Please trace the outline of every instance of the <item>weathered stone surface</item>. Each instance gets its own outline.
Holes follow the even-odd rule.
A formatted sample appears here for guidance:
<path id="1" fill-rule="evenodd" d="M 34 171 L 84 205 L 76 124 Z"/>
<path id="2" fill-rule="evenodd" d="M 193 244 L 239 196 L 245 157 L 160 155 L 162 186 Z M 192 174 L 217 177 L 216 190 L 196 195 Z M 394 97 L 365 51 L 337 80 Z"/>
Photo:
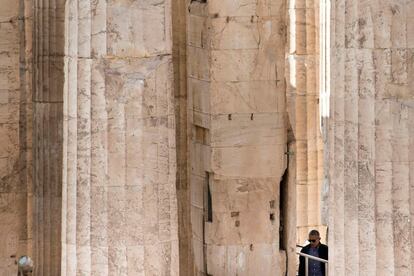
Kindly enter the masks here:
<path id="1" fill-rule="evenodd" d="M 213 275 L 267 275 L 284 273 L 287 264 L 279 265 L 286 253 L 279 244 L 279 184 L 287 166 L 286 156 L 287 146 L 285 83 L 285 7 L 282 1 L 209 1 L 205 4 L 194 0 L 189 7 L 188 22 L 188 63 L 188 109 L 191 132 L 190 155 L 191 173 L 190 177 L 192 238 L 194 261 L 194 271 L 187 275 L 201 275 L 205 273 Z M 295 272 L 293 263 L 290 276 Z M 289 252 L 294 252 L 294 247 L 289 247 Z M 211 205 L 207 202 L 211 196 Z M 295 256 L 289 253 L 293 261 Z"/>
<path id="2" fill-rule="evenodd" d="M 335 26 L 331 31 L 331 109 L 329 121 L 327 153 L 329 157 L 328 167 L 330 179 L 330 199 L 329 240 L 332 250 L 330 272 L 335 275 L 413 275 L 412 260 L 412 202 L 411 176 L 412 120 L 412 98 L 413 60 L 409 42 L 411 21 L 412 3 L 397 1 L 383 2 L 342 1 L 333 3 L 331 19 Z M 358 242 L 349 244 L 353 240 Z"/>
<path id="3" fill-rule="evenodd" d="M 322 236 L 322 241 L 326 243 L 326 225 L 323 225 L 321 215 L 321 193 L 323 173 L 323 147 L 320 129 L 319 108 L 319 83 L 318 79 L 320 70 L 319 63 L 320 59 L 319 50 L 319 33 L 318 28 L 319 1 L 290 1 L 288 11 L 288 42 L 287 71 L 286 75 L 287 85 L 286 92 L 288 106 L 289 120 L 294 138 L 292 161 L 296 163 L 296 223 L 297 227 L 296 244 L 304 244 L 308 238 L 309 230 L 318 229 Z"/>
<path id="4" fill-rule="evenodd" d="M 77 30 L 67 35 L 66 40 L 69 55 L 65 61 L 69 70 L 66 76 L 64 94 L 64 163 L 63 170 L 67 175 L 63 182 L 63 224 L 67 226 L 63 235 L 62 275 L 178 275 L 178 233 L 177 200 L 175 188 L 176 166 L 176 153 L 172 58 L 171 53 L 171 9 L 169 1 L 143 3 L 126 1 L 83 1 L 81 6 L 74 1 L 67 9 L 70 16 L 65 19 Z M 101 39 L 94 41 L 93 29 L 100 30 L 106 37 L 106 48 L 101 47 Z M 158 29 L 150 29 L 147 25 L 156 20 Z"/>

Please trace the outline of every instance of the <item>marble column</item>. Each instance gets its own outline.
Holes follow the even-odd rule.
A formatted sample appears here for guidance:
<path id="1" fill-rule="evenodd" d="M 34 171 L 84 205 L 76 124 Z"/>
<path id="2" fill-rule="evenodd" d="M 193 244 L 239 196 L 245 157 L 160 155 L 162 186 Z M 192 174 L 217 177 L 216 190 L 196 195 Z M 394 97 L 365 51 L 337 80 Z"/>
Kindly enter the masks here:
<path id="1" fill-rule="evenodd" d="M 175 186 L 176 172 L 175 118 L 174 110 L 171 11 L 171 1 L 109 1 L 71 0 L 67 1 L 36 1 L 35 6 L 35 110 L 35 181 L 38 193 L 36 204 L 36 253 L 37 275 L 179 275 L 177 202 Z"/>
<path id="2" fill-rule="evenodd" d="M 33 28 L 33 160 L 34 204 L 34 251 L 33 256 L 35 267 L 34 275 L 60 275 L 62 216 L 62 139 L 63 105 L 64 61 L 64 1 L 34 1 L 33 6 L 34 23 Z"/>
<path id="3" fill-rule="evenodd" d="M 413 3 L 402 1 L 372 1 L 342 0 L 332 2 L 331 17 L 331 108 L 328 133 L 329 141 L 327 151 L 329 157 L 330 193 L 330 218 L 329 222 L 330 244 L 330 273 L 336 276 L 347 275 L 413 275 L 413 210 L 414 202 L 412 166 L 414 104 L 413 95 L 414 64 L 413 60 L 414 32 Z"/>
<path id="4" fill-rule="evenodd" d="M 292 157 L 296 162 L 297 206 L 296 210 L 297 228 L 296 244 L 302 244 L 307 240 L 309 230 L 318 229 L 323 237 L 323 242 L 326 242 L 326 226 L 322 225 L 321 216 L 321 191 L 323 175 L 323 146 L 321 134 L 319 115 L 319 27 L 319 1 L 304 0 L 302 1 L 289 1 L 287 9 L 289 35 L 288 33 L 287 78 L 287 96 L 289 117 L 295 144 Z"/>
<path id="5" fill-rule="evenodd" d="M 63 242 L 62 275 L 178 275 L 178 238 L 177 203 L 175 188 L 176 166 L 175 129 L 171 29 L 171 1 L 80 1 L 67 1 L 66 12 L 66 39 L 64 107 L 64 138 L 63 223 L 64 227 Z"/>

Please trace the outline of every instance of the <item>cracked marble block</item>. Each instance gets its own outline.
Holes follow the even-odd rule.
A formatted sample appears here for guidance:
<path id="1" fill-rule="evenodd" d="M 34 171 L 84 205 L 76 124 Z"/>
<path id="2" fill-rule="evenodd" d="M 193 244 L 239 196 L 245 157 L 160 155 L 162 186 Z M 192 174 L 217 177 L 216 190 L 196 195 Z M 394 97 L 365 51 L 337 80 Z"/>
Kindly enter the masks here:
<path id="1" fill-rule="evenodd" d="M 199 199 L 192 203 L 191 210 L 193 253 L 197 256 L 194 267 L 194 275 L 205 273 L 216 275 L 280 274 L 286 270 L 279 262 L 286 253 L 279 250 L 279 210 L 269 203 L 279 206 L 279 185 L 287 165 L 285 152 L 287 147 L 285 92 L 285 3 L 280 1 L 238 1 L 226 0 L 201 3 L 195 1 L 190 4 L 187 24 L 189 32 L 187 61 L 189 96 L 188 105 L 189 119 L 192 130 L 190 153 L 191 174 L 190 183 L 192 195 Z M 206 211 L 212 207 L 212 221 L 206 220 Z M 211 196 L 211 206 L 206 205 L 208 192 Z M 207 245 L 203 253 L 199 251 L 203 243 Z M 267 257 L 259 260 L 258 255 Z"/>

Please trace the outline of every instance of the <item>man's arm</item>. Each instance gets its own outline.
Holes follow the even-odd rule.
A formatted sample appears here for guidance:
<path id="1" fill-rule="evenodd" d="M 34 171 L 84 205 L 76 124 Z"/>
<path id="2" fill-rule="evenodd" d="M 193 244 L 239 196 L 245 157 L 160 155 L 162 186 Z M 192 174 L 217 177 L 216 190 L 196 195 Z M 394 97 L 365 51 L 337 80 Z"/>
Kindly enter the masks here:
<path id="1" fill-rule="evenodd" d="M 324 245 L 323 250 L 323 254 L 322 258 L 328 260 L 328 246 Z"/>

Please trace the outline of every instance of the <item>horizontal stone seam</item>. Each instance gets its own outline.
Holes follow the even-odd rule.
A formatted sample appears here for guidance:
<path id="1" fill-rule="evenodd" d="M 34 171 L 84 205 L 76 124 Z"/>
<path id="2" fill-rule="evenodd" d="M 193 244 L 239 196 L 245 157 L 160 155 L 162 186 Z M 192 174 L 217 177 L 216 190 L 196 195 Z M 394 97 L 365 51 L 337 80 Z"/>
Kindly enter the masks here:
<path id="1" fill-rule="evenodd" d="M 88 60 L 109 59 L 152 59 L 158 57 L 172 57 L 172 54 L 169 53 L 167 54 L 152 55 L 146 56 L 115 56 L 111 55 L 101 56 L 92 56 L 88 57 L 80 56 L 66 55 L 58 54 L 40 55 L 36 55 L 36 58 L 46 58 L 51 57 L 58 58 L 62 58 L 83 59 Z M 34 62 L 36 64 L 40 62 Z"/>
<path id="2" fill-rule="evenodd" d="M 272 112 L 236 112 L 220 113 L 204 112 L 189 108 L 189 110 L 199 113 L 211 116 L 228 116 L 229 114 L 236 115 L 248 115 L 250 116 L 252 114 L 258 115 L 256 114 L 263 115 L 282 114 L 285 114 L 285 112 L 276 112 L 278 111 Z"/>
<path id="3" fill-rule="evenodd" d="M 32 103 L 63 103 L 63 101 L 41 101 L 36 100 L 32 101 Z"/>

